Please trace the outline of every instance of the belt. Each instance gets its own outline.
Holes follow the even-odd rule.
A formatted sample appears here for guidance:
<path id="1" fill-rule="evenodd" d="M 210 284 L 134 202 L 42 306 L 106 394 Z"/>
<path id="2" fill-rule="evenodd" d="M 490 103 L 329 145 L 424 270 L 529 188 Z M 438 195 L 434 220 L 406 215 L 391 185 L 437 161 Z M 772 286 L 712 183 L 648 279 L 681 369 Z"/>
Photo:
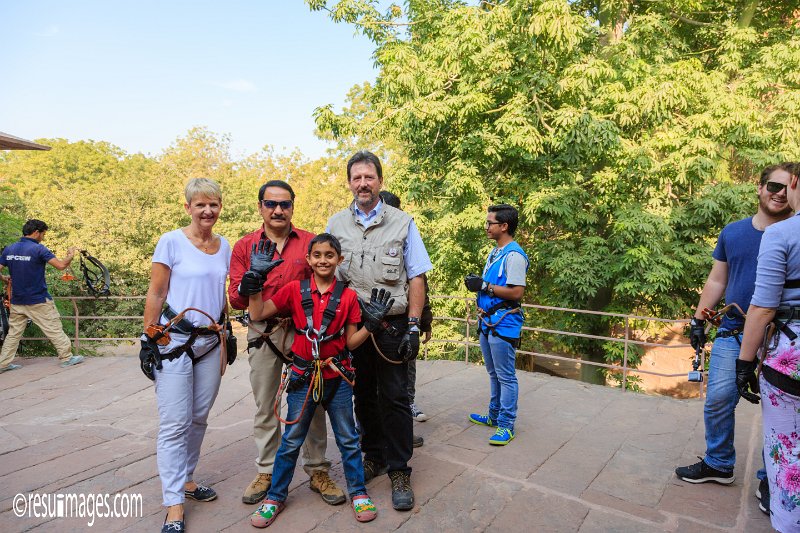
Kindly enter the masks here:
<path id="1" fill-rule="evenodd" d="M 764 364 L 762 367 L 762 374 L 767 382 L 781 390 L 791 395 L 800 397 L 800 381 L 794 379 Z"/>
<path id="2" fill-rule="evenodd" d="M 800 320 L 800 306 L 779 306 L 776 311 L 775 319 L 785 321 L 790 321 L 796 319 Z"/>
<path id="3" fill-rule="evenodd" d="M 717 333 L 716 338 L 726 338 L 733 337 L 741 335 L 744 332 L 738 329 L 733 329 L 735 330 L 728 330 L 722 331 Z"/>

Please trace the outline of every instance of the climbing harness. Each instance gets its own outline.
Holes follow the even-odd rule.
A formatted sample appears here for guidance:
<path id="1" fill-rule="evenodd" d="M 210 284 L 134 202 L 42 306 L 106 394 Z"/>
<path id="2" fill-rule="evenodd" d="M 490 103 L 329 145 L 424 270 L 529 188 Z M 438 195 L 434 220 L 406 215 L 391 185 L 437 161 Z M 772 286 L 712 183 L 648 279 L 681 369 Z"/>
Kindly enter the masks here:
<path id="1" fill-rule="evenodd" d="M 288 329 L 291 317 L 284 317 L 272 319 L 266 321 L 264 330 L 259 329 L 253 323 L 248 312 L 244 311 L 240 316 L 235 317 L 235 320 L 252 331 L 259 335 L 258 337 L 248 341 L 247 346 L 248 354 L 251 348 L 260 349 L 266 343 L 272 351 L 276 354 L 286 363 L 292 363 L 291 352 L 286 354 L 272 341 L 271 336 L 281 329 L 285 331 Z M 285 333 L 284 340 L 281 344 L 285 343 Z"/>
<path id="2" fill-rule="evenodd" d="M 495 336 L 509 343 L 518 348 L 520 339 L 506 337 L 497 333 L 496 328 L 508 314 L 522 313 L 520 302 L 516 301 L 504 300 L 485 310 L 478 307 L 477 310 L 479 324 L 478 325 L 480 331 L 488 336 L 490 335 Z M 490 322 L 488 318 L 501 310 L 505 310 L 494 322 Z M 485 326 L 486 332 L 484 330 Z"/>
<path id="3" fill-rule="evenodd" d="M 344 379 L 352 388 L 355 378 L 354 373 L 345 368 L 343 361 L 350 358 L 350 353 L 345 349 L 344 353 L 320 360 L 320 344 L 344 336 L 344 327 L 328 335 L 328 330 L 340 304 L 345 284 L 338 281 L 324 310 L 319 330 L 313 327 L 313 304 L 310 278 L 300 281 L 301 303 L 306 319 L 306 327 L 296 329 L 296 334 L 305 336 L 311 345 L 312 360 L 308 361 L 294 354 L 292 364 L 287 364 L 284 368 L 275 400 L 273 412 L 278 420 L 287 425 L 292 425 L 301 420 L 310 396 L 316 404 L 322 404 L 324 408 L 329 404 L 338 389 L 339 380 Z M 310 382 L 299 414 L 293 421 L 280 417 L 282 394 L 289 389 L 296 390 Z M 329 382 L 333 385 L 326 397 L 325 391 L 325 381 L 323 377 L 323 371 L 328 366 L 340 376 Z M 303 373 L 297 374 L 291 366 L 296 366 Z"/>
<path id="4" fill-rule="evenodd" d="M 157 324 L 150 324 L 145 329 L 145 334 L 158 345 L 165 346 L 169 344 L 171 340 L 170 331 L 189 336 L 187 342 L 167 353 L 161 354 L 155 368 L 161 370 L 163 360 L 174 360 L 186 353 L 195 365 L 196 359 L 192 347 L 198 336 L 218 336 L 220 345 L 220 374 L 224 375 L 228 361 L 228 356 L 226 348 L 226 335 L 228 335 L 227 318 L 225 313 L 217 320 L 203 310 L 191 307 L 185 309 L 177 314 L 173 309 L 167 306 L 163 313 L 169 321 L 165 325 Z M 184 319 L 185 315 L 191 311 L 197 312 L 208 318 L 210 322 L 208 326 L 196 327 L 190 322 Z"/>
<path id="5" fill-rule="evenodd" d="M 110 296 L 110 272 L 100 261 L 91 255 L 85 250 L 80 250 L 80 266 L 87 289 L 94 297 Z"/>

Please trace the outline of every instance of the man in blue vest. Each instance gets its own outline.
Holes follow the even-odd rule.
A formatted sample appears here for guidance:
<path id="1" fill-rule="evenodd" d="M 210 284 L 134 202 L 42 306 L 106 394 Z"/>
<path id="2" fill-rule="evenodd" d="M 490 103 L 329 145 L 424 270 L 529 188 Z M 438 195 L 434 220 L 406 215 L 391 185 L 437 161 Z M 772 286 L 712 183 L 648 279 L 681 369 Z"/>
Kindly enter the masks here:
<path id="1" fill-rule="evenodd" d="M 0 271 L 5 267 L 9 268 L 12 285 L 9 320 L 10 329 L 0 352 L 0 373 L 22 367 L 11 363 L 16 354 L 20 339 L 29 319 L 38 326 L 55 347 L 62 367 L 66 367 L 81 363 L 85 357 L 73 354 L 70 339 L 64 334 L 60 316 L 48 291 L 45 279 L 45 268 L 48 263 L 60 271 L 66 269 L 70 264 L 77 251 L 75 247 L 70 247 L 64 260 L 59 259 L 45 246 L 41 244 L 49 227 L 41 220 L 31 219 L 24 224 L 22 229 L 23 237 L 17 242 L 6 247 L 0 255 Z M 4 282 L 8 279 L 3 275 Z"/>
<path id="2" fill-rule="evenodd" d="M 497 243 L 488 258 L 481 277 L 470 273 L 465 279 L 466 289 L 476 292 L 479 315 L 480 343 L 487 371 L 490 377 L 491 395 L 488 414 L 469 414 L 469 420 L 473 423 L 497 428 L 488 441 L 493 445 L 506 445 L 513 439 L 518 397 L 518 384 L 515 372 L 516 349 L 519 345 L 524 317 L 520 305 L 526 284 L 526 275 L 529 263 L 527 255 L 513 237 L 518 225 L 518 210 L 507 204 L 491 205 L 488 210 L 485 228 L 488 237 Z"/>

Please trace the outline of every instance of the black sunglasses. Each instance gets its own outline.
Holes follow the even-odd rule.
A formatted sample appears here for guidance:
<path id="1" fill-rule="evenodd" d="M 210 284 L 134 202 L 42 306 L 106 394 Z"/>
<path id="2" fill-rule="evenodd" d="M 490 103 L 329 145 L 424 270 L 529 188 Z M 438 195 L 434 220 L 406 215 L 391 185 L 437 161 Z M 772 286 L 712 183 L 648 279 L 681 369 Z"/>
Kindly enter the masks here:
<path id="1" fill-rule="evenodd" d="M 261 203 L 264 208 L 270 209 L 274 209 L 279 206 L 280 206 L 282 210 L 286 210 L 290 209 L 293 205 L 293 201 L 283 201 L 265 200 L 261 200 Z"/>
<path id="2" fill-rule="evenodd" d="M 768 192 L 773 193 L 779 193 L 783 190 L 787 188 L 788 185 L 772 181 L 768 181 L 766 184 L 766 188 Z"/>

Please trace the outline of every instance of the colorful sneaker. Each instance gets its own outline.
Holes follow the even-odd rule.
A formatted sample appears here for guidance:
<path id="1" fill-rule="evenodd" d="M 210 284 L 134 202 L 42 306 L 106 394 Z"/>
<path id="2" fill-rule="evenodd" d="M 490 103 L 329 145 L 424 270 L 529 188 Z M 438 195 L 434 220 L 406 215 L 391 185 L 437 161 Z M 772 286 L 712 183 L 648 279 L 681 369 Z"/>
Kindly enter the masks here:
<path id="1" fill-rule="evenodd" d="M 273 500 L 265 499 L 257 509 L 250 517 L 251 525 L 258 528 L 266 528 L 274 522 L 278 515 L 285 507 L 284 503 Z"/>
<path id="2" fill-rule="evenodd" d="M 692 483 L 703 483 L 711 481 L 723 484 L 730 484 L 734 482 L 735 478 L 733 472 L 724 472 L 711 467 L 702 460 L 690 466 L 676 468 L 675 472 L 678 477 L 685 481 Z"/>
<path id="3" fill-rule="evenodd" d="M 84 356 L 78 355 L 72 355 L 70 358 L 60 363 L 60 367 L 64 368 L 82 363 L 85 359 Z"/>
<path id="4" fill-rule="evenodd" d="M 190 498 L 197 501 L 206 502 L 214 500 L 217 498 L 216 492 L 212 489 L 208 487 L 198 484 L 195 490 L 191 490 L 193 491 L 187 490 L 184 491 L 185 497 Z"/>
<path id="5" fill-rule="evenodd" d="M 16 370 L 22 368 L 22 365 L 14 364 L 9 364 L 8 366 L 1 368 L 0 369 L 0 373 L 4 373 L 3 372 Z"/>
<path id="6" fill-rule="evenodd" d="M 410 403 L 410 407 L 413 419 L 418 422 L 423 422 L 428 420 L 428 416 L 423 412 L 419 408 L 415 403 Z"/>
<path id="7" fill-rule="evenodd" d="M 489 438 L 489 443 L 492 445 L 497 445 L 501 446 L 506 445 L 512 440 L 514 439 L 514 434 L 512 430 L 507 428 L 498 427 L 494 435 Z"/>
<path id="8" fill-rule="evenodd" d="M 367 494 L 360 494 L 352 496 L 352 505 L 356 520 L 359 522 L 369 522 L 373 520 L 377 517 L 377 509 Z"/>
<path id="9" fill-rule="evenodd" d="M 488 415 L 484 415 L 473 413 L 468 416 L 470 422 L 478 425 L 482 425 L 492 427 L 497 427 L 496 421 L 492 420 Z"/>
<path id="10" fill-rule="evenodd" d="M 311 490 L 320 494 L 324 502 L 330 505 L 338 505 L 345 502 L 346 498 L 344 493 L 329 476 L 328 472 L 324 471 L 314 471 L 311 477 L 310 484 Z"/>

